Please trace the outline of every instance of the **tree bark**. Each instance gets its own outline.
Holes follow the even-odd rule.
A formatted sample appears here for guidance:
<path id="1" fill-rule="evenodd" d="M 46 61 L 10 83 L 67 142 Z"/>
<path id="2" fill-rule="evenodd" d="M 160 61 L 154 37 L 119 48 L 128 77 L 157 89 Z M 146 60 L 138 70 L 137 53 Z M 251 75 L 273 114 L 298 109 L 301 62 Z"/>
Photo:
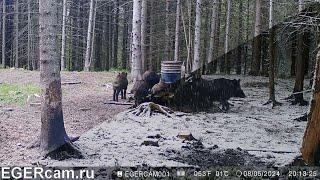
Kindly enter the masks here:
<path id="1" fill-rule="evenodd" d="M 141 60 L 142 68 L 141 66 L 142 72 L 146 71 L 146 60 L 147 56 L 146 52 L 147 48 L 146 44 L 147 26 L 147 0 L 142 0 L 141 11 Z"/>
<path id="2" fill-rule="evenodd" d="M 53 151 L 70 141 L 66 133 L 63 120 L 62 103 L 61 82 L 59 62 L 59 52 L 57 47 L 58 41 L 57 36 L 58 32 L 57 27 L 58 22 L 57 13 L 57 2 L 50 0 L 41 0 L 39 3 L 39 13 L 40 11 L 39 20 L 40 30 L 39 34 L 40 38 L 40 81 L 42 89 L 41 119 L 41 126 L 40 147 L 45 154 Z"/>
<path id="3" fill-rule="evenodd" d="M 229 49 L 229 39 L 230 27 L 231 11 L 231 0 L 228 0 L 227 3 L 227 13 L 226 22 L 225 39 L 225 60 L 224 71 L 226 74 L 230 74 L 230 70 L 229 53 L 228 55 Z"/>
<path id="4" fill-rule="evenodd" d="M 115 10 L 115 14 L 113 18 L 114 21 L 113 26 L 113 34 L 112 38 L 113 46 L 112 45 L 113 51 L 112 50 L 113 57 L 113 65 L 116 69 L 118 66 L 118 39 L 119 33 L 118 35 L 119 27 L 119 0 L 115 0 L 114 5 Z"/>
<path id="5" fill-rule="evenodd" d="M 200 57 L 200 53 L 201 43 L 200 45 L 201 39 L 201 6 L 202 0 L 197 0 L 196 3 L 196 18 L 195 25 L 194 42 L 194 57 L 193 61 L 192 72 L 193 72 L 199 69 L 201 65 Z"/>
<path id="6" fill-rule="evenodd" d="M 67 0 L 63 0 L 63 12 L 62 29 L 62 39 L 61 56 L 61 69 L 62 71 L 65 70 L 65 58 L 66 42 L 66 22 L 67 16 L 66 18 L 67 14 Z"/>
<path id="7" fill-rule="evenodd" d="M 2 59 L 1 63 L 4 68 L 6 67 L 6 1 L 4 0 L 2 2 L 3 7 L 2 5 Z"/>
<path id="8" fill-rule="evenodd" d="M 320 127 L 319 129 L 320 123 L 320 52 L 319 50 L 316 59 L 316 65 L 314 74 L 313 91 L 313 97 L 311 101 L 310 110 L 308 114 L 308 122 L 306 130 L 303 139 L 302 147 L 301 150 L 303 159 L 309 166 L 315 165 L 319 166 L 319 162 L 320 158 L 319 156 L 320 150 Z"/>
<path id="9" fill-rule="evenodd" d="M 34 53 L 32 52 L 31 51 L 31 45 L 32 47 L 31 43 L 33 42 L 32 39 L 32 28 L 31 30 L 32 26 L 31 11 L 31 0 L 29 0 L 27 1 L 28 5 L 28 25 L 27 23 L 28 29 L 28 35 L 27 39 L 28 37 L 27 48 L 27 61 L 28 65 L 27 63 L 28 70 L 31 70 L 30 65 L 33 58 L 33 56 L 30 56 Z"/>
<path id="10" fill-rule="evenodd" d="M 259 75 L 260 71 L 261 61 L 261 37 L 262 19 L 262 0 L 256 0 L 256 4 L 255 21 L 254 31 L 253 50 L 253 60 L 251 66 L 251 70 L 250 74 L 254 76 L 255 76 Z"/>
<path id="11" fill-rule="evenodd" d="M 295 65 L 295 83 L 293 93 L 299 92 L 303 91 L 304 81 L 305 71 L 307 59 L 309 56 L 308 50 L 306 46 L 306 35 L 308 35 L 304 32 L 298 32 L 297 37 L 297 53 Z M 308 104 L 307 101 L 304 100 L 303 93 L 299 93 L 294 95 L 295 100 L 294 100 L 293 104 L 307 105 Z M 301 12 L 303 10 L 304 6 L 304 0 L 299 0 L 299 12 Z"/>
<path id="12" fill-rule="evenodd" d="M 170 45 L 170 37 L 169 20 L 169 12 L 170 0 L 166 0 L 166 13 L 165 30 L 165 43 L 164 56 L 164 60 L 167 61 L 169 60 L 169 56 L 170 50 L 169 51 Z"/>
<path id="13" fill-rule="evenodd" d="M 214 46 L 214 42 L 216 38 L 215 39 L 215 34 L 217 22 L 217 12 L 218 0 L 213 0 L 212 5 L 212 12 L 211 19 L 210 34 L 210 38 L 208 54 L 207 58 L 207 62 L 208 64 L 212 62 L 213 60 L 213 54 Z M 216 46 L 215 48 L 217 48 Z"/>
<path id="14" fill-rule="evenodd" d="M 15 3 L 14 6 L 15 11 L 14 20 L 15 37 L 14 40 L 15 38 L 15 44 L 14 48 L 15 52 L 15 68 L 19 68 L 19 0 L 15 0 L 14 3 Z"/>
<path id="15" fill-rule="evenodd" d="M 243 37 L 242 39 L 243 33 L 243 16 L 242 18 L 243 10 L 243 1 L 239 1 L 239 11 L 238 15 L 239 21 L 238 38 L 238 46 L 239 44 L 237 51 L 237 55 L 236 70 L 236 74 L 240 75 L 242 71 L 242 58 L 243 46 L 241 45 L 243 42 Z"/>
<path id="16" fill-rule="evenodd" d="M 266 104 L 272 103 L 272 107 L 279 105 L 280 105 L 280 103 L 276 101 L 275 92 L 275 44 L 275 30 L 276 30 L 273 23 L 274 19 L 273 18 L 273 11 L 274 13 L 273 6 L 273 0 L 269 0 L 269 28 L 270 32 L 269 45 L 269 56 L 270 60 L 269 65 L 269 99 L 267 103 Z"/>
<path id="17" fill-rule="evenodd" d="M 92 38 L 91 42 L 90 55 L 90 69 L 94 69 L 95 67 L 96 59 L 95 59 L 96 57 L 94 51 L 95 53 L 95 44 L 96 28 L 96 21 L 97 5 L 97 1 L 95 2 L 96 4 L 94 8 L 93 20 L 92 24 L 93 22 L 92 29 L 92 33 L 91 38 Z"/>
<path id="18" fill-rule="evenodd" d="M 213 66 L 213 72 L 216 72 L 217 70 L 218 64 L 218 60 L 217 58 L 219 53 L 220 41 L 220 21 L 221 5 L 221 0 L 218 0 L 216 15 L 217 19 L 216 21 L 215 36 L 215 40 L 213 54 L 214 61 Z"/>
<path id="19" fill-rule="evenodd" d="M 86 51 L 85 60 L 84 71 L 87 71 L 87 73 L 90 69 L 91 62 L 90 57 L 91 48 L 93 47 L 91 47 L 92 35 L 93 20 L 94 12 L 94 1 L 96 0 L 90 0 L 90 9 L 89 16 L 88 29 L 87 36 Z"/>
<path id="20" fill-rule="evenodd" d="M 154 37 L 154 14 L 152 13 L 150 13 L 150 27 L 149 42 L 150 46 L 149 44 L 149 56 L 148 65 L 152 65 L 150 66 L 156 67 L 156 61 L 152 58 L 154 58 L 153 54 L 154 40 L 153 35 Z M 154 10 L 154 0 L 149 0 L 150 2 L 150 12 L 153 12 Z"/>
<path id="21" fill-rule="evenodd" d="M 133 82 L 134 82 L 141 79 L 142 70 L 141 53 L 141 0 L 134 0 L 133 3 L 133 7 L 132 34 L 132 78 Z"/>
<path id="22" fill-rule="evenodd" d="M 178 61 L 179 59 L 179 43 L 180 27 L 180 0 L 177 0 L 176 13 L 176 20 L 175 35 L 175 46 L 174 57 L 174 61 Z"/>
<path id="23" fill-rule="evenodd" d="M 191 60 L 192 54 L 192 34 L 191 30 L 192 24 L 191 20 L 192 12 L 191 7 L 192 9 L 192 2 L 191 0 L 187 0 L 188 12 L 188 39 L 189 37 L 188 44 L 189 42 L 188 47 L 189 51 L 187 57 L 187 61 L 186 72 L 189 73 L 192 71 L 192 58 Z"/>

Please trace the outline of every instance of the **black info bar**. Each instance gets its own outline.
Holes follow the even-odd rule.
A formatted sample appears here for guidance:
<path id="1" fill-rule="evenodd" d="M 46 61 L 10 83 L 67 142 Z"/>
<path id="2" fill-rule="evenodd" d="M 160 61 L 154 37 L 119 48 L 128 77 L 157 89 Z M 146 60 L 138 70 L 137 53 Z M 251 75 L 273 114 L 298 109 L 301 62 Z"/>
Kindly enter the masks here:
<path id="1" fill-rule="evenodd" d="M 268 178 L 281 179 L 286 179 L 290 178 L 297 179 L 313 178 L 318 179 L 320 178 L 319 174 L 320 172 L 318 167 L 293 166 L 283 167 L 252 167 L 246 166 L 236 167 L 225 167 L 221 166 L 201 168 L 202 167 L 160 167 L 139 166 L 135 167 L 1 167 L 0 179 L 217 179 L 215 178 L 224 179 L 264 179 Z"/>

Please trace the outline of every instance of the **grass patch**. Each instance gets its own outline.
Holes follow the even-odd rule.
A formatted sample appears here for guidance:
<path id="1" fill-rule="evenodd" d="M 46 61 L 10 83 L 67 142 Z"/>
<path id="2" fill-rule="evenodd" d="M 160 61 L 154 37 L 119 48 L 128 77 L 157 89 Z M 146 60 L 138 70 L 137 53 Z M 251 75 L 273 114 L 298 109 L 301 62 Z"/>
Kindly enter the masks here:
<path id="1" fill-rule="evenodd" d="M 15 105 L 22 106 L 26 104 L 26 102 L 28 95 L 37 94 L 39 94 L 41 91 L 40 87 L 37 86 L 32 84 L 19 85 L 15 84 L 11 84 L 3 83 L 5 84 L 0 84 L 0 104 L 3 105 Z"/>

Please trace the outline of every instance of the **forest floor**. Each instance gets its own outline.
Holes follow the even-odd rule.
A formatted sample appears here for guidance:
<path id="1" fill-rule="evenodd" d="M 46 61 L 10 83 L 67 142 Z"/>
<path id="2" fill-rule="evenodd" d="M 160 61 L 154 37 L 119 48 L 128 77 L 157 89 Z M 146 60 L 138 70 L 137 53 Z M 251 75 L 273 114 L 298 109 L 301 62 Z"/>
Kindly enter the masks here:
<path id="1" fill-rule="evenodd" d="M 30 106 L 26 103 L 18 103 L 0 104 L 0 141 L 1 145 L 0 152 L 0 165 L 22 165 L 41 164 L 45 165 L 104 166 L 132 166 L 146 164 L 156 166 L 187 166 L 191 165 L 201 166 L 224 165 L 236 166 L 241 165 L 261 165 L 265 164 L 279 166 L 289 164 L 295 157 L 299 155 L 303 134 L 307 123 L 292 120 L 307 112 L 308 106 L 294 106 L 282 99 L 290 94 L 294 81 L 290 79 L 278 79 L 276 89 L 278 99 L 284 105 L 273 108 L 269 105 L 263 105 L 268 99 L 267 78 L 261 77 L 235 76 L 223 76 L 227 78 L 241 78 L 242 87 L 247 97 L 243 99 L 233 99 L 229 101 L 234 105 L 228 113 L 197 113 L 193 114 L 176 112 L 171 118 L 160 114 L 155 114 L 151 117 L 140 117 L 133 115 L 127 110 L 128 106 L 104 104 L 112 98 L 112 81 L 115 76 L 113 72 L 86 73 L 80 72 L 62 72 L 62 82 L 81 82 L 80 84 L 62 85 L 63 97 L 63 106 L 65 125 L 68 135 L 72 137 L 81 136 L 75 143 L 84 155 L 84 159 L 71 159 L 60 161 L 41 158 L 38 148 L 29 148 L 38 138 L 40 131 L 40 106 Z M 33 87 L 39 87 L 39 72 L 34 72 L 22 70 L 0 70 L 0 87 L 10 83 L 18 86 L 29 85 Z M 16 92 L 11 96 L 22 95 L 22 100 L 27 102 L 27 94 Z M 189 141 L 180 138 L 191 133 L 195 139 Z M 218 76 L 206 76 L 207 79 L 220 77 Z M 309 100 L 311 93 L 307 93 L 305 97 Z M 0 97 L 5 99 L 11 97 L 2 97 L 0 92 Z M 34 90 L 38 88 L 26 88 Z M 309 85 L 307 79 L 305 84 Z"/>
<path id="2" fill-rule="evenodd" d="M 39 95 L 40 91 L 39 81 L 40 79 L 39 72 L 35 72 L 23 70 L 5 69 L 0 69 L 0 86 L 5 87 L 0 90 L 0 150 L 0 165 L 29 165 L 37 161 L 40 156 L 37 148 L 29 148 L 37 140 L 40 133 L 40 128 L 41 124 L 40 117 L 40 106 L 36 104 L 38 98 L 32 96 L 31 92 Z M 62 72 L 62 82 L 82 82 L 79 84 L 62 85 L 63 99 L 63 105 L 64 119 L 66 130 L 69 136 L 74 137 L 79 136 L 103 122 L 111 121 L 116 114 L 128 108 L 128 106 L 110 105 L 104 103 L 112 99 L 112 82 L 115 76 L 116 72 L 101 72 L 97 73 L 93 72 L 88 73 L 80 72 Z M 28 96 L 33 97 L 28 100 L 32 102 L 27 102 Z M 30 104 L 35 103 L 31 107 Z"/>
<path id="3" fill-rule="evenodd" d="M 263 105 L 268 99 L 268 78 L 260 77 L 236 76 L 223 76 L 227 78 L 241 78 L 242 87 L 247 97 L 243 99 L 233 99 L 229 101 L 234 105 L 228 113 L 186 113 L 176 112 L 170 117 L 160 114 L 155 114 L 151 117 L 145 116 L 135 116 L 129 111 L 125 111 L 118 114 L 113 121 L 106 121 L 82 135 L 75 143 L 84 155 L 84 159 L 70 159 L 59 161 L 47 159 L 39 161 L 40 164 L 58 166 L 135 166 L 139 165 L 162 166 L 204 166 L 204 167 L 221 165 L 228 166 L 259 166 L 263 165 L 274 166 L 282 166 L 290 164 L 300 153 L 300 149 L 305 128 L 306 122 L 293 121 L 307 112 L 309 106 L 295 106 L 283 99 L 290 94 L 294 81 L 291 79 L 281 79 L 277 80 L 276 90 L 278 99 L 283 105 L 272 108 L 271 105 Z M 309 100 L 311 93 L 306 93 L 305 99 Z M 221 77 L 219 76 L 206 76 L 207 79 Z M 308 80 L 304 83 L 308 86 Z M 192 137 L 188 136 L 191 132 Z"/>

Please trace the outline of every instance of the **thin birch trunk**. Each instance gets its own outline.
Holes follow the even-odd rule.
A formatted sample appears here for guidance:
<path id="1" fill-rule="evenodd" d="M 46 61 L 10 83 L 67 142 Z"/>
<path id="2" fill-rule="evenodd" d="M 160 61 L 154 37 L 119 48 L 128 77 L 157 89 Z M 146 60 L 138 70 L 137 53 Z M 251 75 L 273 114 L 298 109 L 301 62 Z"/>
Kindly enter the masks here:
<path id="1" fill-rule="evenodd" d="M 188 74 L 189 73 L 192 71 L 192 42 L 192 24 L 191 20 L 192 16 L 192 2 L 191 0 L 187 0 L 188 12 L 188 31 L 189 43 L 188 48 L 189 46 L 189 52 L 187 56 L 187 66 L 186 70 Z"/>
<path id="2" fill-rule="evenodd" d="M 15 0 L 15 4 L 14 9 L 15 9 L 14 22 L 15 26 L 14 24 L 15 32 L 15 47 L 14 45 L 15 53 L 15 68 L 18 68 L 19 66 L 19 0 Z"/>
<path id="3" fill-rule="evenodd" d="M 236 73 L 236 74 L 240 75 L 242 71 L 242 59 L 243 45 L 242 47 L 243 39 L 243 16 L 242 18 L 243 10 L 243 2 L 241 1 L 239 1 L 239 10 L 238 15 L 239 21 L 238 38 L 238 45 L 241 45 L 239 46 L 238 47 L 237 52 Z"/>
<path id="4" fill-rule="evenodd" d="M 4 68 L 6 67 L 6 1 L 4 0 L 2 2 L 3 7 L 2 5 L 2 59 L 1 63 Z"/>
<path id="5" fill-rule="evenodd" d="M 32 33 L 31 30 L 32 26 L 31 11 L 31 0 L 29 0 L 27 1 L 28 5 L 28 26 L 27 24 L 28 28 L 28 35 L 27 50 L 27 61 L 28 65 L 27 63 L 28 70 L 32 69 L 30 68 L 30 64 L 32 59 L 31 54 L 32 54 L 31 51 L 31 44 L 32 42 L 31 37 Z"/>
<path id="6" fill-rule="evenodd" d="M 63 12 L 62 29 L 62 39 L 61 56 L 61 69 L 62 71 L 65 70 L 65 61 L 66 45 L 66 27 L 67 11 L 67 0 L 63 0 Z"/>
<path id="7" fill-rule="evenodd" d="M 132 78 L 133 82 L 134 82 L 141 79 L 142 70 L 141 53 L 141 0 L 134 0 L 133 3 L 133 12 L 132 31 Z"/>
<path id="8" fill-rule="evenodd" d="M 62 39 L 61 56 L 61 69 L 62 71 L 65 70 L 65 61 L 66 45 L 66 27 L 67 11 L 67 0 L 63 0 L 63 12 L 62 29 Z"/>
<path id="9" fill-rule="evenodd" d="M 200 45 L 201 35 L 201 6 L 202 0 L 197 0 L 196 3 L 196 19 L 195 23 L 194 46 L 194 57 L 193 61 L 192 72 L 197 71 L 199 69 L 200 69 L 201 64 L 200 57 L 200 51 L 201 43 Z"/>
<path id="10" fill-rule="evenodd" d="M 227 13 L 226 22 L 225 39 L 225 48 L 224 46 L 225 53 L 224 51 L 225 55 L 225 60 L 224 71 L 226 74 L 230 74 L 230 65 L 228 51 L 229 53 L 229 39 L 230 27 L 231 11 L 231 0 L 228 0 L 227 3 Z"/>
<path id="11" fill-rule="evenodd" d="M 212 62 L 213 60 L 213 58 L 214 42 L 216 38 L 215 36 L 216 26 L 217 16 L 216 18 L 217 12 L 216 12 L 217 10 L 218 0 L 213 0 L 212 5 L 212 13 L 211 18 L 210 35 L 210 40 L 208 54 L 207 58 L 207 62 L 208 64 Z M 215 48 L 217 48 L 216 46 Z"/>
<path id="12" fill-rule="evenodd" d="M 149 60 L 148 65 L 155 67 L 156 67 L 156 63 L 153 59 L 153 50 L 154 42 L 153 38 L 154 32 L 154 17 L 153 13 L 150 13 L 150 26 L 149 43 L 150 43 L 149 48 Z M 151 5 L 150 11 L 153 12 L 154 10 L 154 0 L 149 0 L 150 2 L 150 7 Z"/>
<path id="13" fill-rule="evenodd" d="M 170 0 L 166 0 L 166 13 L 165 28 L 165 43 L 164 56 L 164 60 L 167 61 L 169 60 L 169 55 L 170 41 L 170 37 L 169 22 L 169 10 Z"/>
<path id="14" fill-rule="evenodd" d="M 96 0 L 90 0 L 90 7 L 89 18 L 88 27 L 87 38 L 86 49 L 85 60 L 84 71 L 87 71 L 87 73 L 90 69 L 90 54 L 91 50 L 92 32 L 93 23 L 94 9 L 94 1 Z"/>
<path id="15" fill-rule="evenodd" d="M 179 34 L 180 30 L 180 0 L 177 0 L 176 15 L 176 22 L 175 37 L 175 48 L 174 57 L 174 61 L 178 61 L 179 59 L 179 36 L 180 32 Z"/>
<path id="16" fill-rule="evenodd" d="M 96 26 L 96 22 L 95 18 L 96 20 L 97 5 L 96 5 L 94 9 L 93 21 L 92 24 L 93 22 L 92 29 L 92 36 L 91 45 L 90 60 L 90 68 L 94 69 L 95 65 L 95 52 L 94 54 L 95 46 L 95 32 Z"/>
<path id="17" fill-rule="evenodd" d="M 147 48 L 146 45 L 147 21 L 147 0 L 142 0 L 141 11 L 141 62 L 142 66 L 141 68 L 143 73 L 146 69 L 146 60 L 147 56 L 146 52 Z"/>

